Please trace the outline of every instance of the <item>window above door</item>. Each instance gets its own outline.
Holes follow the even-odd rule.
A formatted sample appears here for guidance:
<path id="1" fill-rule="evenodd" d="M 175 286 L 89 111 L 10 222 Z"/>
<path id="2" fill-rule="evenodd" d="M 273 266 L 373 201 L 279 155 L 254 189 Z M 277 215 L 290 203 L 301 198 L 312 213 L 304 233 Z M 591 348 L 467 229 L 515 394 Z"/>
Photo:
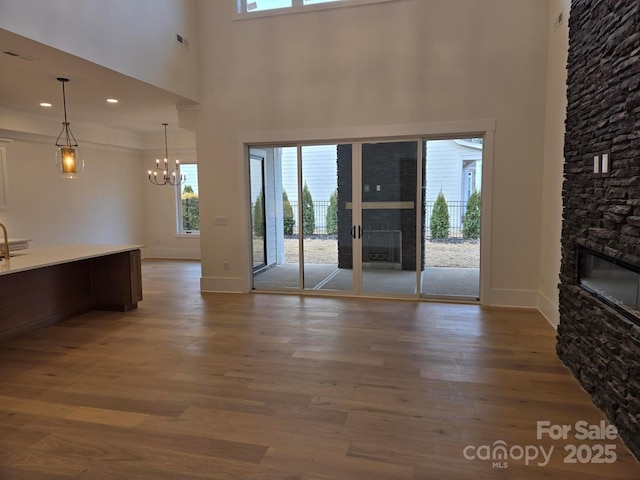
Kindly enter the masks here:
<path id="1" fill-rule="evenodd" d="M 237 6 L 234 19 L 243 19 L 293 13 L 305 12 L 335 8 L 370 4 L 375 3 L 391 2 L 400 0 L 237 0 Z"/>

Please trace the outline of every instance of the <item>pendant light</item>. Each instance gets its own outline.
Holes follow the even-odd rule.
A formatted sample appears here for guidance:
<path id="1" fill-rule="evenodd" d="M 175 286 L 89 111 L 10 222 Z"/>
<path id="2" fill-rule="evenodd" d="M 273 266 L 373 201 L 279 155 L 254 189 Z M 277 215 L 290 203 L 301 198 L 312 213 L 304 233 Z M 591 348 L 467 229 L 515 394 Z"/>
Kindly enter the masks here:
<path id="1" fill-rule="evenodd" d="M 64 116 L 63 128 L 56 141 L 56 163 L 58 171 L 61 177 L 69 179 L 74 179 L 79 177 L 83 170 L 84 166 L 84 160 L 80 159 L 78 151 L 78 144 L 70 129 L 70 124 L 67 118 L 66 104 L 65 85 L 70 79 L 60 77 L 56 79 L 62 84 Z"/>
<path id="2" fill-rule="evenodd" d="M 186 180 L 186 176 L 180 173 L 180 164 L 179 160 L 175 160 L 175 167 L 171 170 L 168 164 L 167 123 L 163 123 L 164 128 L 165 150 L 165 155 L 163 164 L 161 166 L 159 158 L 155 160 L 155 172 L 151 170 L 148 170 L 148 178 L 151 183 L 158 186 L 166 185 L 177 186 L 181 185 Z M 159 176 L 157 171 L 163 172 Z"/>

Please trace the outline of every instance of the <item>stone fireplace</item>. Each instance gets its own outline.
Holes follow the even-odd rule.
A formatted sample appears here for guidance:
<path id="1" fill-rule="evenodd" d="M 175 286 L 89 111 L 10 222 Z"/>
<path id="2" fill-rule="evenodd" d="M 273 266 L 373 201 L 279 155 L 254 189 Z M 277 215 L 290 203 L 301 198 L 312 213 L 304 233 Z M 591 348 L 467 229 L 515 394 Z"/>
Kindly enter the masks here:
<path id="1" fill-rule="evenodd" d="M 640 326 L 631 308 L 633 284 L 640 269 L 640 32 L 640 6 L 639 2 L 604 0 L 573 0 L 571 9 L 567 91 L 568 100 L 565 143 L 565 163 L 563 193 L 562 259 L 559 291 L 560 317 L 557 339 L 557 353 L 608 418 L 635 456 L 640 459 Z M 625 284 L 626 293 L 607 291 L 617 281 Z M 629 304 L 625 309 L 618 303 Z"/>

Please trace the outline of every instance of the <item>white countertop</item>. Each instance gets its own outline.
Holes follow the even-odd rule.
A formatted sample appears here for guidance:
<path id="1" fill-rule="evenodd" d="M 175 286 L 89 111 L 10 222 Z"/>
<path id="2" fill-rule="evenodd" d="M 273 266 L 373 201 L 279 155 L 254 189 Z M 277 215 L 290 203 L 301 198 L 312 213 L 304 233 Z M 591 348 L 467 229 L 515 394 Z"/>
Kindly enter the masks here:
<path id="1" fill-rule="evenodd" d="M 8 274 L 76 261 L 129 251 L 140 249 L 144 245 L 61 245 L 59 246 L 41 247 L 21 250 L 14 252 L 8 262 L 4 259 L 0 261 L 0 275 Z"/>

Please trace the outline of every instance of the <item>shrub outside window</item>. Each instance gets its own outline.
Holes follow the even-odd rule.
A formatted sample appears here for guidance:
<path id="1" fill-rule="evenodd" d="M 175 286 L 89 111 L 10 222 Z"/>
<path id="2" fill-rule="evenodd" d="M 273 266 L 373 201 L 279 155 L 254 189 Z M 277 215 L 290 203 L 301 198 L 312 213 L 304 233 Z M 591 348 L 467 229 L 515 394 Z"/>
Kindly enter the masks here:
<path id="1" fill-rule="evenodd" d="M 199 222 L 199 208 L 198 177 L 197 164 L 182 164 L 180 167 L 181 173 L 186 176 L 186 180 L 176 189 L 177 234 L 192 234 L 199 235 L 200 231 Z"/>

